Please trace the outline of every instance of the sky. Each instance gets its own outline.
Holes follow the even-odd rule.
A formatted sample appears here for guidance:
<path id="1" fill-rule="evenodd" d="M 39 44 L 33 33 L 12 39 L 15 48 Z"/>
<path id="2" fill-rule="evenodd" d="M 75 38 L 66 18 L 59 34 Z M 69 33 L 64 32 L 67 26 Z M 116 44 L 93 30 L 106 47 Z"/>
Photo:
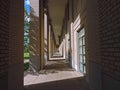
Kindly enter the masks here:
<path id="1" fill-rule="evenodd" d="M 28 0 L 24 0 L 24 6 L 28 13 L 30 13 L 30 1 Z"/>

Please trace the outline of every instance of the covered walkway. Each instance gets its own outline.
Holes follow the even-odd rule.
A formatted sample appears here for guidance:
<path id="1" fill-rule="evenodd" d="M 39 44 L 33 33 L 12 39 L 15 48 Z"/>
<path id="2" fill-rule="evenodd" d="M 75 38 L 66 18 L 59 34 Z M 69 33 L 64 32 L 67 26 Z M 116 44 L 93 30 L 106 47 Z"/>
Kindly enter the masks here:
<path id="1" fill-rule="evenodd" d="M 0 0 L 0 90 L 90 90 L 107 90 L 120 90 L 120 0 L 4 0 Z M 24 73 L 24 56 L 25 51 L 26 51 L 29 47 L 29 60 L 25 61 L 25 62 L 29 62 L 30 67 L 28 71 Z M 28 21 L 30 28 L 25 27 L 25 24 L 28 25 L 25 21 L 26 9 L 24 9 L 24 1 L 25 1 L 30 10 L 26 19 Z M 29 45 L 24 51 L 25 43 L 29 41 Z M 29 40 L 23 40 L 29 37 Z"/>
<path id="2" fill-rule="evenodd" d="M 39 72 L 39 74 L 37 73 L 35 74 L 27 72 L 25 73 L 24 80 L 25 90 L 89 90 L 89 89 L 84 76 L 79 72 L 76 71 L 69 67 L 69 62 L 65 60 L 57 60 L 55 61 L 49 61 L 45 68 Z"/>

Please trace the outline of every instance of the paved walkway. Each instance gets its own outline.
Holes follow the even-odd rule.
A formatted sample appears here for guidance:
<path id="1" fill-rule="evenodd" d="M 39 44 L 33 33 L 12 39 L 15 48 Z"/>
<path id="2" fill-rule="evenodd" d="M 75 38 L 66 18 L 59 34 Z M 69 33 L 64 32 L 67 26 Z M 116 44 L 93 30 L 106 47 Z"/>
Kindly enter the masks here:
<path id="1" fill-rule="evenodd" d="M 35 74 L 28 72 L 25 73 L 24 80 L 25 90 L 89 90 L 89 89 L 85 80 L 84 76 L 80 73 L 75 71 L 69 67 L 68 62 L 67 62 L 64 60 L 61 60 L 57 61 L 49 61 L 47 65 L 44 70 L 40 71 L 38 75 L 38 73 Z"/>

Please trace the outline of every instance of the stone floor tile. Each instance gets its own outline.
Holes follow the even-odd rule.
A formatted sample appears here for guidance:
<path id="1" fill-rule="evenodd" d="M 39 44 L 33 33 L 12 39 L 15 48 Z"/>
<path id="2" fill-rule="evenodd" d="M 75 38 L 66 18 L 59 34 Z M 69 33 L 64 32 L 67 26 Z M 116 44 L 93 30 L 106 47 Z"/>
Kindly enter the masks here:
<path id="1" fill-rule="evenodd" d="M 89 89 L 84 76 L 80 72 L 74 71 L 75 70 L 69 67 L 69 63 L 64 60 L 58 61 L 49 61 L 44 70 L 40 71 L 38 75 L 36 75 L 28 73 L 24 78 L 24 83 L 25 87 L 24 87 L 25 89 L 23 90 L 89 90 Z"/>

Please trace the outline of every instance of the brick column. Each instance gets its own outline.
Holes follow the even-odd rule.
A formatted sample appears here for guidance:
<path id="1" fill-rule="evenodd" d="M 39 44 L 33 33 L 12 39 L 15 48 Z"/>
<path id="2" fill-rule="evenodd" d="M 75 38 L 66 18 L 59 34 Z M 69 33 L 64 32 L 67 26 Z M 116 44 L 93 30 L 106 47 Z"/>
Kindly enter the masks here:
<path id="1" fill-rule="evenodd" d="M 22 0 L 10 0 L 10 6 L 9 10 L 10 8 L 9 15 L 9 65 L 8 69 L 9 67 L 8 74 L 8 90 L 23 90 L 23 71 L 24 73 L 23 68 L 23 56 L 24 42 L 23 44 L 24 40 L 24 1 Z M 7 12 L 6 14 L 8 14 Z M 6 22 L 8 22 L 7 20 Z"/>

